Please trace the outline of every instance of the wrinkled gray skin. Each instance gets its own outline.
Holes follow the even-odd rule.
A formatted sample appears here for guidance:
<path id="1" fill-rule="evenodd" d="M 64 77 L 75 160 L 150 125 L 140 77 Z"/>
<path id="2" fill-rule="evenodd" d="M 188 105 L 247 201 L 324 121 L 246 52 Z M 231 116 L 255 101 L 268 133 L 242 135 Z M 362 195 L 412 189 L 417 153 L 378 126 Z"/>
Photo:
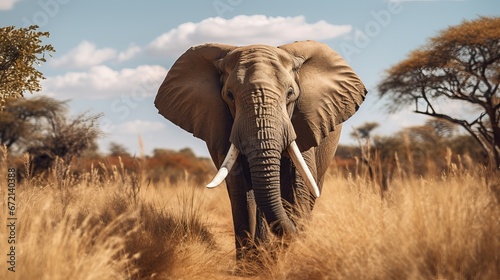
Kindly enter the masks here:
<path id="1" fill-rule="evenodd" d="M 240 152 L 238 159 L 226 179 L 231 204 L 236 242 L 237 258 L 243 257 L 247 248 L 265 238 L 264 221 L 268 223 L 273 233 L 282 236 L 290 236 L 297 232 L 297 217 L 310 211 L 316 199 L 310 194 L 287 154 L 287 147 L 295 140 L 321 191 L 325 172 L 335 152 L 339 140 L 342 123 L 356 111 L 366 95 L 366 90 L 360 79 L 341 57 L 326 45 L 312 41 L 301 41 L 277 47 L 258 45 L 239 47 L 217 44 L 208 44 L 191 48 L 175 62 L 158 91 L 154 104 L 163 116 L 206 142 L 214 163 L 220 167 L 232 142 Z"/>

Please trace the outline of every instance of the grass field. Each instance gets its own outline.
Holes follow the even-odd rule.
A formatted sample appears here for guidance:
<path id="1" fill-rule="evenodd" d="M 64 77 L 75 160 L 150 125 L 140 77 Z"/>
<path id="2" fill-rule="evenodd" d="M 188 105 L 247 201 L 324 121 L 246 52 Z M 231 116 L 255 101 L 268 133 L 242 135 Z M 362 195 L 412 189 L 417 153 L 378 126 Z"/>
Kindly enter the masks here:
<path id="1" fill-rule="evenodd" d="M 322 196 L 318 201 L 311 220 L 300 235 L 285 249 L 277 254 L 275 260 L 269 259 L 252 275 L 235 273 L 236 269 L 231 217 L 228 196 L 224 186 L 212 191 L 186 181 L 175 185 L 164 183 L 150 185 L 140 180 L 141 176 L 126 174 L 119 167 L 110 167 L 106 176 L 100 179 L 93 171 L 78 181 L 66 175 L 61 167 L 55 169 L 44 183 L 34 180 L 27 180 L 16 186 L 15 272 L 8 271 L 9 231 L 5 225 L 0 228 L 0 279 L 272 279 L 500 279 L 500 186 L 497 178 L 478 167 L 473 170 L 461 170 L 428 178 L 400 177 L 392 180 L 382 198 L 378 187 L 371 184 L 367 178 L 345 178 L 331 175 L 326 182 Z M 8 192 L 5 187 L 6 175 L 2 176 L 2 223 L 7 224 L 7 202 Z M 3 160 L 0 174 L 7 174 L 7 162 Z"/>

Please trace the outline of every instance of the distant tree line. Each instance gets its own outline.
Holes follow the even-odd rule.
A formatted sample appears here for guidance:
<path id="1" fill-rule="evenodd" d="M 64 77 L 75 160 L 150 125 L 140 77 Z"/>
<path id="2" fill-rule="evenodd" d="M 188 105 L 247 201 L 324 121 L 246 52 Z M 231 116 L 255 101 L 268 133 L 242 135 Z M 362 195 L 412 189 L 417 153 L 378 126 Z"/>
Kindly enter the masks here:
<path id="1" fill-rule="evenodd" d="M 488 166 L 489 156 L 476 141 L 472 136 L 460 130 L 459 126 L 451 122 L 438 119 L 430 119 L 422 125 L 404 128 L 394 134 L 381 136 L 374 134 L 373 130 L 379 127 L 377 123 L 369 122 L 355 129 L 350 135 L 359 141 L 357 145 L 342 145 L 338 147 L 334 166 L 340 171 L 355 174 L 361 169 L 372 168 L 373 175 L 388 177 L 394 176 L 399 172 L 418 176 L 431 175 L 438 175 L 448 169 L 453 165 L 459 165 L 463 168 L 470 168 L 478 166 Z"/>
<path id="2" fill-rule="evenodd" d="M 140 157 L 130 155 L 125 147 L 118 143 L 110 142 L 108 155 L 100 155 L 96 140 L 101 134 L 97 124 L 100 115 L 81 114 L 75 117 L 68 117 L 66 103 L 45 97 L 37 97 L 29 99 L 8 99 L 3 111 L 0 111 L 0 144 L 5 145 L 11 153 L 19 158 L 25 153 L 30 154 L 29 173 L 35 176 L 51 170 L 58 158 L 72 170 L 72 174 L 76 175 L 90 172 L 93 167 L 102 175 L 113 166 L 119 166 L 131 172 L 143 172 L 146 179 L 157 184 L 163 180 L 173 183 L 189 178 L 193 179 L 198 183 L 205 183 L 215 170 L 211 160 L 204 158 L 199 158 L 188 148 L 178 151 L 155 149 L 152 154 Z M 395 173 L 403 171 L 408 174 L 423 175 L 439 172 L 449 167 L 451 162 L 461 164 L 465 167 L 479 164 L 487 166 L 489 157 L 473 137 L 460 130 L 458 125 L 445 120 L 431 119 L 423 125 L 405 128 L 392 135 L 384 136 L 377 135 L 372 132 L 378 127 L 377 123 L 366 123 L 352 131 L 351 136 L 359 142 L 355 145 L 339 146 L 336 157 L 334 168 L 342 172 L 355 173 L 368 165 L 387 176 L 391 176 Z"/>
<path id="3" fill-rule="evenodd" d="M 100 175 L 104 175 L 116 165 L 128 172 L 142 172 L 147 180 L 155 183 L 165 180 L 171 183 L 175 183 L 185 179 L 192 179 L 198 182 L 205 182 L 214 171 L 214 167 L 210 160 L 196 157 L 194 153 L 188 148 L 178 151 L 174 151 L 163 149 L 155 149 L 152 156 L 147 155 L 142 158 L 130 155 L 123 145 L 113 142 L 109 146 L 109 153 L 104 155 L 100 154 L 97 139 L 102 134 L 98 126 L 99 114 L 93 115 L 86 112 L 72 117 L 67 115 L 67 103 L 46 97 L 37 97 L 29 99 L 19 98 L 8 98 L 0 115 L 0 145 L 6 147 L 11 161 L 16 162 L 21 176 L 41 177 L 55 167 L 57 162 L 61 162 L 67 169 L 68 175 L 77 176 L 90 172 L 94 167 Z M 24 155 L 29 155 L 29 159 L 23 159 Z"/>

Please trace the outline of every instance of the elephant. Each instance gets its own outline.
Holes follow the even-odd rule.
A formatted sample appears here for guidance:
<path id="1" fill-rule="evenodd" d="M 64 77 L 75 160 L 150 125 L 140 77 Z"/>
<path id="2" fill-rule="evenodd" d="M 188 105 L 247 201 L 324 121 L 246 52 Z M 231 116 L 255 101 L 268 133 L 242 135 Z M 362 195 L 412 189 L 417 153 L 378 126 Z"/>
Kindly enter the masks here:
<path id="1" fill-rule="evenodd" d="M 178 126 L 205 141 L 212 160 L 219 170 L 214 179 L 207 187 L 212 188 L 225 181 L 230 199 L 235 238 L 236 257 L 239 261 L 249 254 L 249 249 L 266 239 L 268 232 L 280 238 L 293 237 L 300 230 L 299 221 L 313 209 L 316 198 L 320 196 L 326 172 L 337 148 L 343 122 L 355 113 L 365 98 L 367 90 L 358 76 L 343 58 L 326 44 L 314 41 L 299 41 L 275 47 L 266 45 L 235 46 L 213 43 L 191 47 L 175 61 L 158 90 L 154 103 L 160 114 Z"/>

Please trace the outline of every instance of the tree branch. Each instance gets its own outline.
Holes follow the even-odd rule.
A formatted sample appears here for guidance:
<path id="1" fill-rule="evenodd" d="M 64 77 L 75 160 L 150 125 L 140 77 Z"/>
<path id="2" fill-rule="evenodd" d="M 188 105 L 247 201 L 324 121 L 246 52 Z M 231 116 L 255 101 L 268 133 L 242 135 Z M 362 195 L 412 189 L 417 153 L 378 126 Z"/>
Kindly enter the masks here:
<path id="1" fill-rule="evenodd" d="M 453 123 L 457 124 L 464 128 L 476 141 L 478 143 L 479 143 L 483 150 L 487 153 L 489 152 L 489 146 L 485 144 L 481 138 L 475 133 L 471 125 L 465 120 L 459 120 L 451 117 L 447 115 L 436 113 L 432 113 L 420 111 L 415 111 L 415 113 L 426 115 L 437 118 L 446 120 Z"/>

